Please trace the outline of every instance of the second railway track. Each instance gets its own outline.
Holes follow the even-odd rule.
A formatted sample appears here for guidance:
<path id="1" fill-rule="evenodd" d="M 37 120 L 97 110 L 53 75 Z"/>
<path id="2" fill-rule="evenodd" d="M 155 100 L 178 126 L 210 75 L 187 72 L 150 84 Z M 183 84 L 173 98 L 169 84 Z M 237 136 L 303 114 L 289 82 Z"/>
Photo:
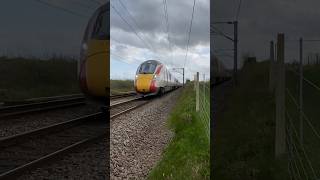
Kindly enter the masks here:
<path id="1" fill-rule="evenodd" d="M 64 98 L 54 99 L 50 99 L 46 101 L 32 102 L 9 106 L 4 106 L 0 107 L 0 120 L 6 117 L 11 117 L 24 114 L 33 113 L 37 112 L 50 110 L 68 107 L 83 105 L 87 102 L 85 102 L 85 97 L 82 95 L 78 95 L 73 97 L 72 96 L 68 96 Z"/>

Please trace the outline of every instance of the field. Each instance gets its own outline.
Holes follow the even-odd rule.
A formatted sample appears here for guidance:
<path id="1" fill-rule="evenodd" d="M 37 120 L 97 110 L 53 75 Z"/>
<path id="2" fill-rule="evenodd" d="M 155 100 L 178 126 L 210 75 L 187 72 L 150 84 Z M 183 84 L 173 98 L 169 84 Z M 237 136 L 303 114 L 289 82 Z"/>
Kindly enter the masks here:
<path id="1" fill-rule="evenodd" d="M 111 94 L 115 94 L 119 93 L 124 92 L 134 91 L 134 84 L 133 80 L 110 80 L 110 84 Z"/>
<path id="2" fill-rule="evenodd" d="M 209 179 L 210 175 L 210 156 L 209 141 L 206 133 L 206 129 L 199 116 L 195 111 L 195 93 L 193 90 L 193 84 L 189 82 L 183 90 L 174 109 L 172 111 L 168 120 L 168 126 L 175 132 L 175 136 L 166 149 L 163 155 L 162 159 L 152 171 L 149 176 L 149 179 Z"/>
<path id="3" fill-rule="evenodd" d="M 260 179 L 258 180 L 269 179 L 287 179 L 287 164 L 280 160 L 274 158 L 275 107 L 273 95 L 268 92 L 268 73 L 269 67 L 266 61 L 261 63 L 252 63 L 246 64 L 239 74 L 239 83 L 237 87 L 233 88 L 225 101 L 225 111 L 218 112 L 214 120 L 215 127 L 213 131 L 214 140 L 213 151 L 214 155 L 213 160 L 213 174 L 211 175 L 214 179 L 225 180 Z"/>
<path id="4" fill-rule="evenodd" d="M 78 82 L 77 71 L 77 62 L 74 60 L 70 60 L 62 58 L 53 58 L 49 60 L 32 59 L 18 58 L 12 58 L 0 57 L 0 101 L 17 101 L 22 100 L 28 98 L 59 95 L 76 93 L 80 93 Z"/>
<path id="5" fill-rule="evenodd" d="M 303 111 L 305 114 L 306 118 L 303 118 L 303 141 L 300 145 L 300 127 L 299 110 L 294 101 L 299 104 L 299 76 L 291 70 L 287 70 L 286 78 L 287 80 L 286 85 L 288 90 L 286 98 L 286 107 L 288 114 L 291 119 L 287 122 L 292 122 L 294 128 L 291 127 L 291 136 L 293 139 L 293 146 L 291 152 L 293 152 L 294 159 L 293 163 L 296 165 L 299 172 L 303 178 L 310 177 L 320 177 L 320 156 L 319 152 L 320 148 L 320 138 L 319 134 L 320 130 L 319 116 L 320 102 L 320 90 L 313 87 L 308 83 L 304 80 L 303 87 Z M 315 65 L 311 66 L 306 65 L 308 66 L 304 66 L 304 76 L 310 81 L 316 85 L 320 87 L 320 65 Z"/>

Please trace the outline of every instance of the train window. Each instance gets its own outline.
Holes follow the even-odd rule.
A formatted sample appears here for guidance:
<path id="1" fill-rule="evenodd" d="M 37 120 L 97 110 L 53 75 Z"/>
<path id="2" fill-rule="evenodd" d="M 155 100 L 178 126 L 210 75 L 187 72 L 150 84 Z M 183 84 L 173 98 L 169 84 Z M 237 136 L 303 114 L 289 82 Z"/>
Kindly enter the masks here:
<path id="1" fill-rule="evenodd" d="M 157 64 L 151 63 L 145 63 L 143 64 L 142 64 L 139 70 L 139 73 L 142 74 L 153 74 L 155 71 Z"/>
<path id="2" fill-rule="evenodd" d="M 92 38 L 100 40 L 103 40 L 108 38 L 109 28 L 109 23 L 107 19 L 107 11 L 102 11 L 98 16 L 96 22 L 96 23 L 93 30 L 92 37 Z"/>

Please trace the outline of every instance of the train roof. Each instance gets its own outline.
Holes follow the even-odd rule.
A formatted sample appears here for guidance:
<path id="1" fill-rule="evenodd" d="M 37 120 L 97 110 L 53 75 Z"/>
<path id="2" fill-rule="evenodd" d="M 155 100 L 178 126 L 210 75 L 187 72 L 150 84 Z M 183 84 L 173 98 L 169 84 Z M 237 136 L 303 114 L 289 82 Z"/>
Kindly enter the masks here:
<path id="1" fill-rule="evenodd" d="M 163 63 L 159 62 L 161 61 L 156 60 L 147 60 L 142 63 L 140 64 L 147 63 L 153 63 L 158 65 Z"/>

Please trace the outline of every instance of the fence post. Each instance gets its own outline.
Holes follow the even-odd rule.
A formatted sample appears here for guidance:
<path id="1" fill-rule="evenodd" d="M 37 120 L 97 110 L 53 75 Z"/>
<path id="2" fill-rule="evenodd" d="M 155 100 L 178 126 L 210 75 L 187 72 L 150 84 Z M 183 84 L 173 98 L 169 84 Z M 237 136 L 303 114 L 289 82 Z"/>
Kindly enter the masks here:
<path id="1" fill-rule="evenodd" d="M 196 92 L 196 73 L 194 76 L 194 89 Z"/>
<path id="2" fill-rule="evenodd" d="M 197 80 L 196 85 L 196 112 L 200 111 L 199 110 L 199 72 L 197 72 L 196 77 L 196 82 Z"/>
<path id="3" fill-rule="evenodd" d="M 300 141 L 302 145 L 303 143 L 303 115 L 302 117 L 303 109 L 303 40 L 301 37 L 299 41 L 300 49 L 300 54 L 299 61 L 300 59 L 299 70 L 299 109 L 300 127 Z M 318 60 L 318 55 L 317 58 Z"/>
<path id="4" fill-rule="evenodd" d="M 276 124 L 275 145 L 275 156 L 278 157 L 285 154 L 286 150 L 286 141 L 285 143 L 286 136 L 286 132 L 285 111 L 285 74 L 284 53 L 285 55 L 284 48 L 285 44 L 284 43 L 284 34 L 280 33 L 282 34 L 278 34 L 277 41 L 277 70 L 277 74 L 278 78 L 276 86 Z"/>
<path id="5" fill-rule="evenodd" d="M 205 99 L 206 90 L 205 92 L 205 74 L 203 74 L 203 103 Z"/>
<path id="6" fill-rule="evenodd" d="M 272 92 L 274 91 L 274 72 L 275 74 L 274 67 L 274 43 L 272 40 L 270 43 L 270 62 L 269 77 L 269 91 Z"/>

